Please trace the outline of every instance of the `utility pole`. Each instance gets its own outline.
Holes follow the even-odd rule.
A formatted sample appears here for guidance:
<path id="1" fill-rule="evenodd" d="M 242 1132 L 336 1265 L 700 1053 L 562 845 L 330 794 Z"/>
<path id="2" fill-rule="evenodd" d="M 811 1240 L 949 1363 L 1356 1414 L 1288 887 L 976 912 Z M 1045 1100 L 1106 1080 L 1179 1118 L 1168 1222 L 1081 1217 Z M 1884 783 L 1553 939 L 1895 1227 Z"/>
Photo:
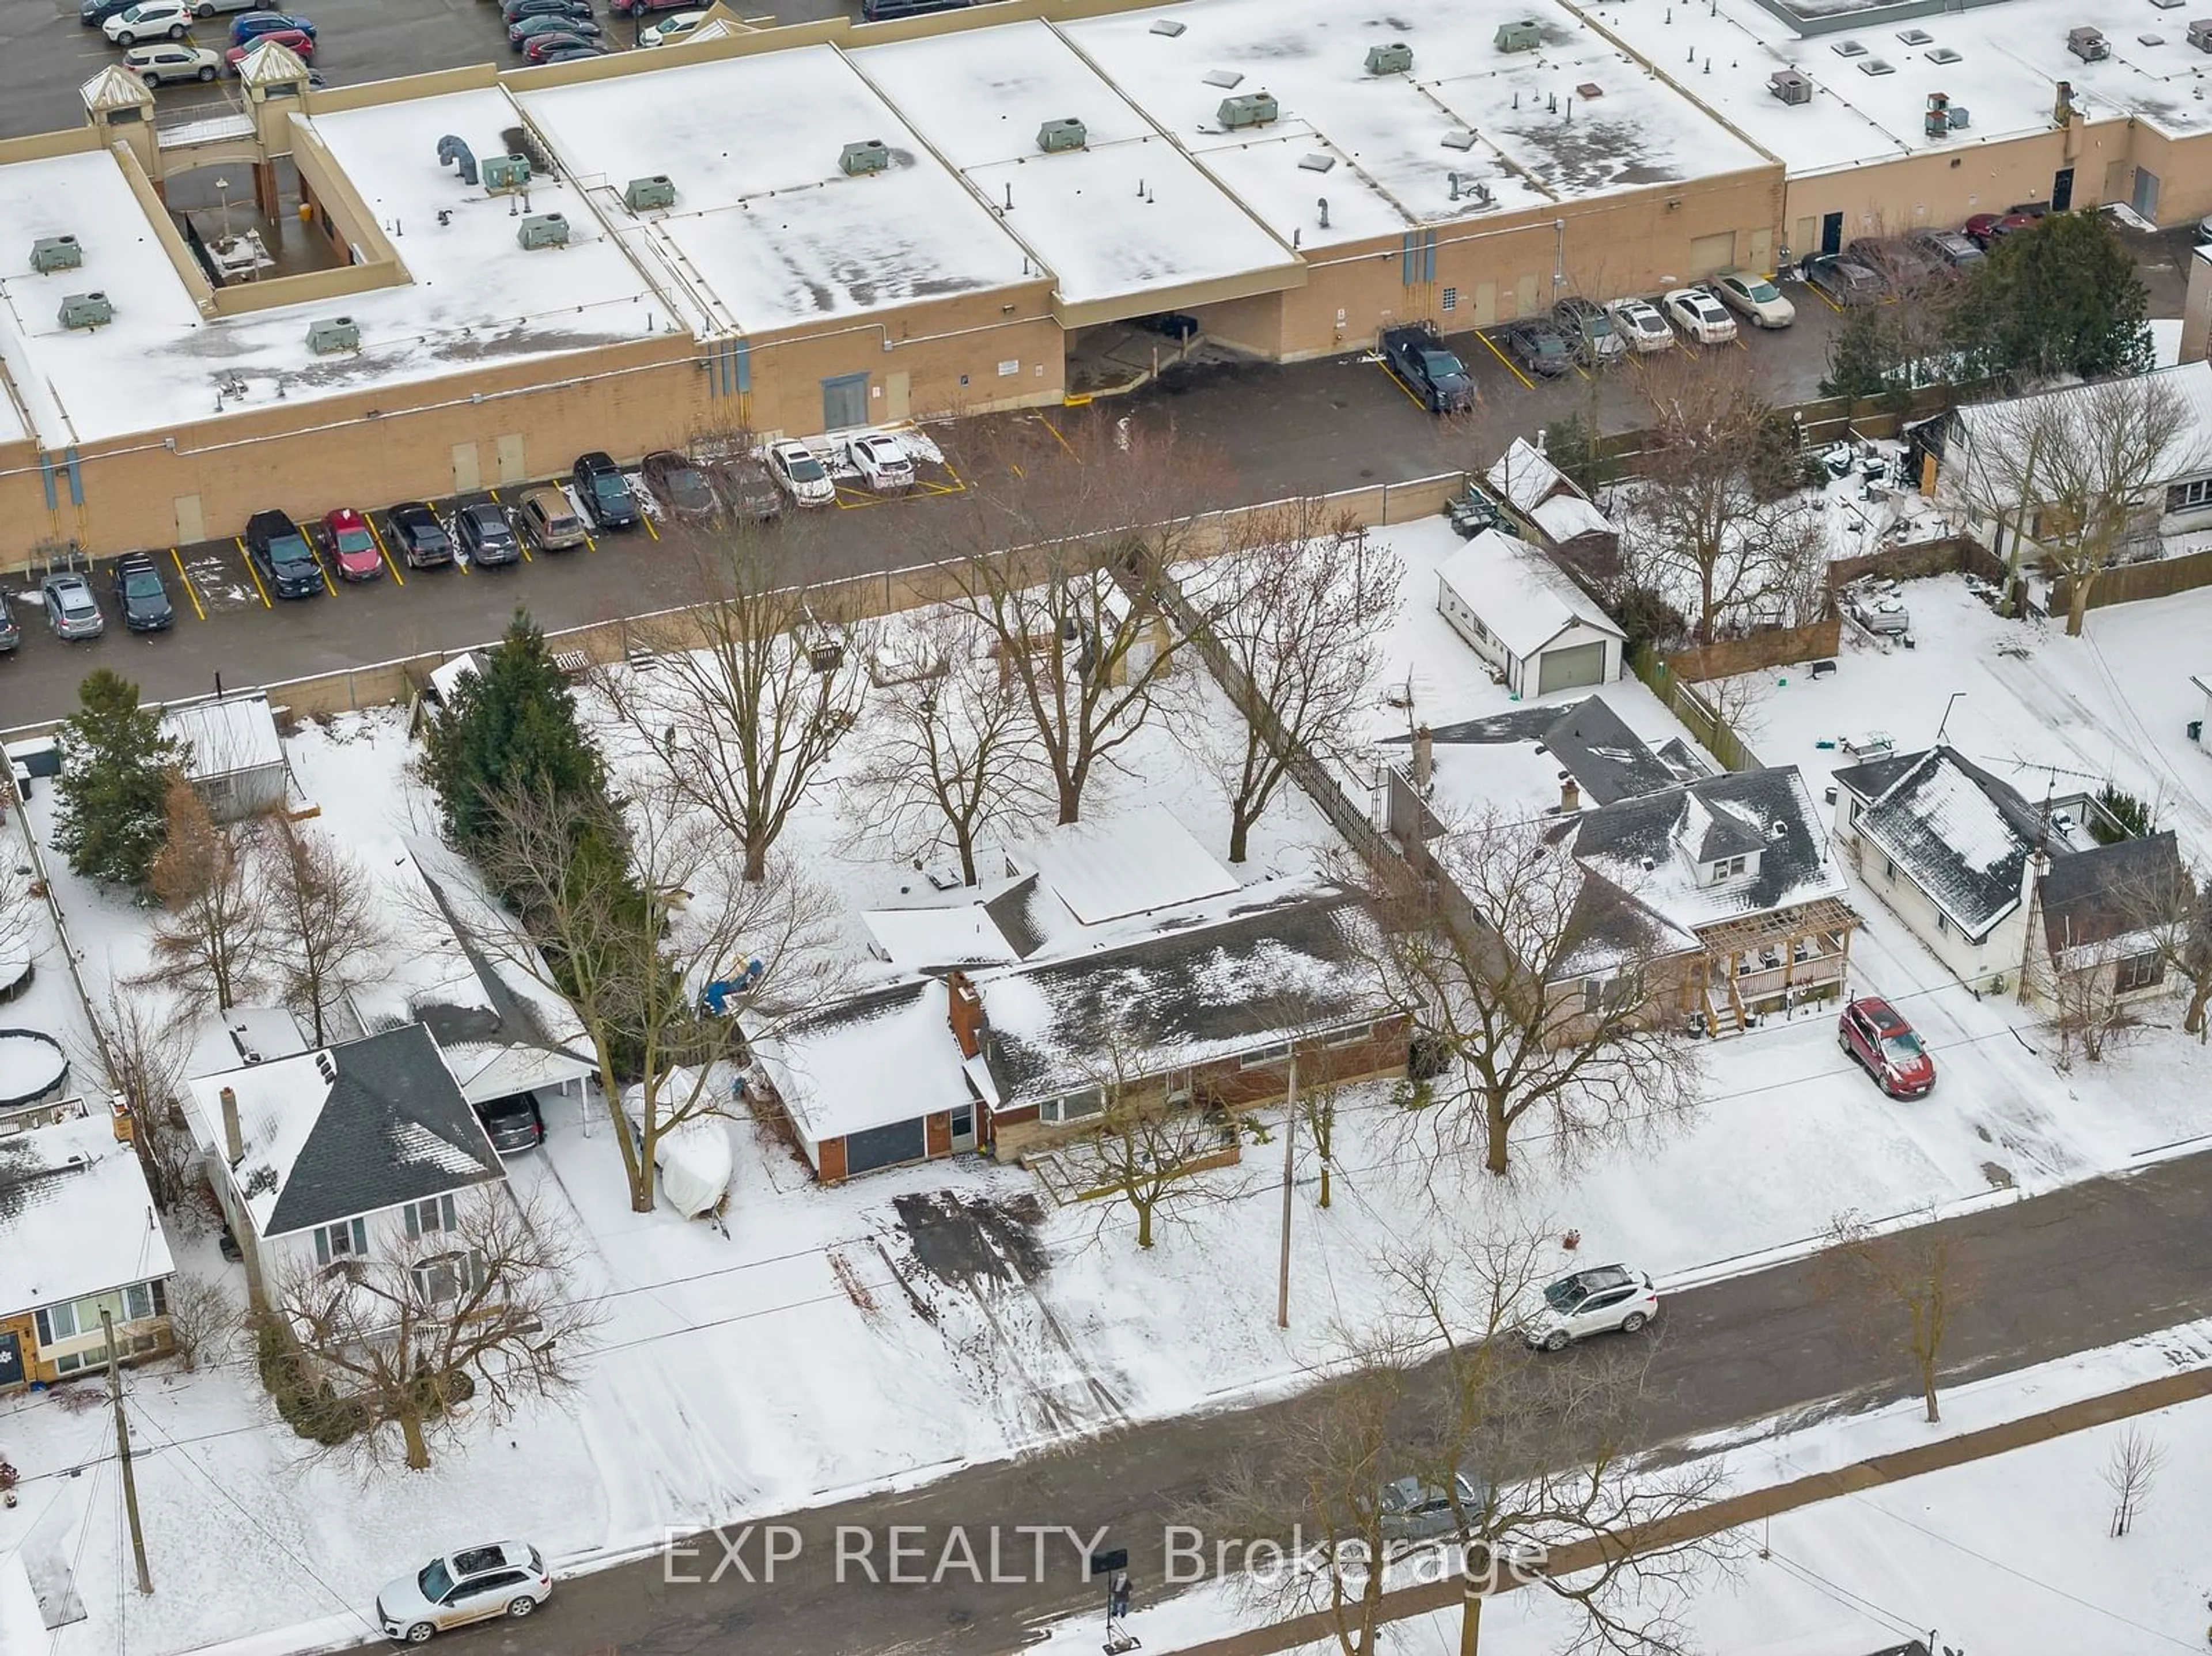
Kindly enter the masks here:
<path id="1" fill-rule="evenodd" d="M 149 1596 L 153 1592 L 137 1495 L 129 1431 L 123 1404 L 123 1392 L 111 1311 L 102 1309 L 101 1319 L 106 1350 L 109 1396 L 115 1420 L 122 1486 L 137 1571 L 138 1592 Z"/>
<path id="2" fill-rule="evenodd" d="M 1295 1039 L 1291 1044 L 1289 1064 L 1288 1104 L 1285 1119 L 1278 1318 L 1278 1327 L 1287 1329 L 1290 1325 L 1289 1310 L 1291 1221 L 1293 1198 L 1295 1131 L 1298 1107 L 1297 1054 Z"/>

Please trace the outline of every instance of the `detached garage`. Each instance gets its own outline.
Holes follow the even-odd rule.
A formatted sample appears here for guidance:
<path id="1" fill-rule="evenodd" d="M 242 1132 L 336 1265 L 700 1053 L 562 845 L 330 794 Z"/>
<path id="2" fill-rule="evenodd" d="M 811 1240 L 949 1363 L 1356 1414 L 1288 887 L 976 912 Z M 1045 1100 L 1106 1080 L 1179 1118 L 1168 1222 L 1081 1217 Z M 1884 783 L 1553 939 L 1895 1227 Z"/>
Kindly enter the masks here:
<path id="1" fill-rule="evenodd" d="M 1484 531 L 1447 559 L 1439 570 L 1438 611 L 1517 695 L 1533 697 L 1604 685 L 1620 676 L 1625 633 L 1540 550 L 1499 530 Z"/>

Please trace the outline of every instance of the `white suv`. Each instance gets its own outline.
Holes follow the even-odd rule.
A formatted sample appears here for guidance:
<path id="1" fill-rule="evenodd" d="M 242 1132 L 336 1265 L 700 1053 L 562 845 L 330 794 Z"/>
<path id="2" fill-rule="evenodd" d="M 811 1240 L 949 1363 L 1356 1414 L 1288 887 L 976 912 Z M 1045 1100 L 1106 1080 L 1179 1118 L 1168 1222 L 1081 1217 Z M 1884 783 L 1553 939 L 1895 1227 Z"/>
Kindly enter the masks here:
<path id="1" fill-rule="evenodd" d="M 102 30 L 112 43 L 128 49 L 140 40 L 164 38 L 173 40 L 182 39 L 196 15 L 193 8 L 183 0 L 142 0 L 103 22 Z"/>
<path id="2" fill-rule="evenodd" d="M 1614 300 L 1605 307 L 1617 330 L 1639 354 L 1668 349 L 1675 344 L 1675 335 L 1662 314 L 1647 300 L 1634 297 Z"/>
<path id="3" fill-rule="evenodd" d="M 158 45 L 134 47 L 125 54 L 124 67 L 134 73 L 149 88 L 184 82 L 212 82 L 220 73 L 223 60 L 220 52 L 185 42 L 168 41 Z"/>
<path id="4" fill-rule="evenodd" d="M 789 440 L 772 444 L 767 452 L 768 469 L 777 484 L 801 507 L 816 507 L 835 503 L 836 486 L 824 468 L 805 444 Z"/>
<path id="5" fill-rule="evenodd" d="M 1658 1315 L 1660 1299 L 1649 1277 L 1617 1264 L 1583 1271 L 1548 1285 L 1522 1319 L 1520 1331 L 1528 1345 L 1554 1352 L 1571 1343 L 1601 1332 L 1637 1333 Z"/>

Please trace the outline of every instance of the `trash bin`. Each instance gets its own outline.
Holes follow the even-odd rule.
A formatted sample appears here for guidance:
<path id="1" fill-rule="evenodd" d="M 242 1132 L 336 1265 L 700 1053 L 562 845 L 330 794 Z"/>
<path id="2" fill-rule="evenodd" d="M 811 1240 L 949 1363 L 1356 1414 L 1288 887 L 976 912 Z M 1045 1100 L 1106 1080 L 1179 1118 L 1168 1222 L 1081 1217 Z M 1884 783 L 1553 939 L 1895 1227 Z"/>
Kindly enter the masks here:
<path id="1" fill-rule="evenodd" d="M 2203 727 L 2203 719 L 2189 720 L 2186 729 L 2189 739 L 2194 743 L 2201 743 Z"/>

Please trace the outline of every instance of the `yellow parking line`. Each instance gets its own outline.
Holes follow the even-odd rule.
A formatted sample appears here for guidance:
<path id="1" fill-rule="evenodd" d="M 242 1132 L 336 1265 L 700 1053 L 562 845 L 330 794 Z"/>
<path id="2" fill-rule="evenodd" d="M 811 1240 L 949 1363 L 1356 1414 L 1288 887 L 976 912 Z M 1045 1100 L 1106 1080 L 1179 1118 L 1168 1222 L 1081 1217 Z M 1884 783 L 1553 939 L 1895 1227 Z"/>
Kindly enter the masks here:
<path id="1" fill-rule="evenodd" d="M 330 570 L 318 558 L 318 567 L 327 594 L 335 597 L 337 588 Z"/>
<path id="2" fill-rule="evenodd" d="M 641 513 L 641 518 L 652 539 L 657 543 L 659 537 L 652 519 Z"/>
<path id="3" fill-rule="evenodd" d="M 945 470 L 959 490 L 964 491 L 966 486 L 949 461 L 943 463 Z"/>
<path id="4" fill-rule="evenodd" d="M 182 562 L 179 549 L 173 546 L 170 550 L 181 584 L 193 604 L 197 614 L 204 622 L 206 618 L 206 613 L 199 600 L 193 583 Z"/>
<path id="5" fill-rule="evenodd" d="M 259 579 L 258 571 L 241 537 L 234 537 L 236 546 L 265 608 L 272 608 L 269 596 Z"/>
<path id="6" fill-rule="evenodd" d="M 1813 290 L 1820 299 L 1838 315 L 1842 315 L 1844 307 L 1824 291 L 1816 288 Z"/>
<path id="7" fill-rule="evenodd" d="M 1378 364 L 1389 382 L 1400 390 L 1417 407 L 1425 412 L 1429 412 L 1426 403 L 1384 359 L 1378 358 Z"/>
<path id="8" fill-rule="evenodd" d="M 1534 383 L 1525 377 L 1513 362 L 1491 338 L 1487 333 L 1478 333 L 1477 336 L 1513 376 L 1528 389 L 1534 390 Z"/>
<path id="9" fill-rule="evenodd" d="M 387 569 L 397 585 L 404 586 L 404 579 L 399 570 L 398 564 L 392 556 L 373 519 L 363 514 Z"/>
<path id="10" fill-rule="evenodd" d="M 1050 420 L 1040 416 L 1040 421 L 1071 457 L 1079 458 L 1058 428 Z"/>

